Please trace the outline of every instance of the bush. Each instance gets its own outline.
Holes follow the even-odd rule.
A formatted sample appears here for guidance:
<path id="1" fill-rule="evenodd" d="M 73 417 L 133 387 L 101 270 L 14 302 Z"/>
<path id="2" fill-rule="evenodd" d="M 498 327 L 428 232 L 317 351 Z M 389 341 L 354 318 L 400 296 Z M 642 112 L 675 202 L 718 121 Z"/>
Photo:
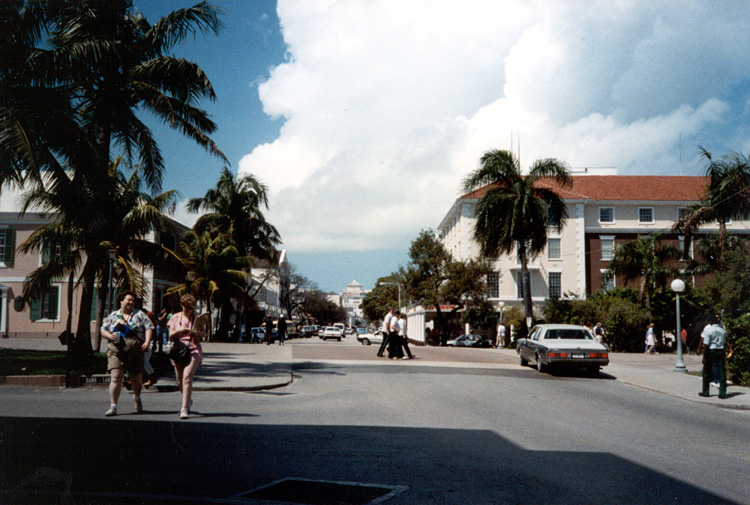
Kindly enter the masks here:
<path id="1" fill-rule="evenodd" d="M 732 355 L 727 361 L 727 373 L 728 379 L 737 384 L 744 386 L 750 386 L 750 314 L 745 314 L 737 318 L 725 321 L 728 332 L 728 337 L 733 349 Z"/>
<path id="2" fill-rule="evenodd" d="M 651 318 L 651 313 L 636 303 L 637 294 L 634 290 L 627 288 L 620 288 L 608 293 L 597 293 L 585 300 L 551 300 L 544 306 L 544 315 L 547 322 L 554 323 L 562 323 L 583 325 L 588 324 L 593 325 L 597 322 L 602 322 L 606 335 L 605 342 L 612 351 L 633 352 L 642 352 L 645 330 Z"/>

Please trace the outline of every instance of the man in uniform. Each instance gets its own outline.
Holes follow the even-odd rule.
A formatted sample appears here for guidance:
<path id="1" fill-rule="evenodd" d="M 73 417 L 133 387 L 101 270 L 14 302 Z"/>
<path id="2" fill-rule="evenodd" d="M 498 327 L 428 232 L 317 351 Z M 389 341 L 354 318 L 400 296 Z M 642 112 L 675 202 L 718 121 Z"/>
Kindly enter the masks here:
<path id="1" fill-rule="evenodd" d="M 726 392 L 727 384 L 726 380 L 725 355 L 725 348 L 727 344 L 727 333 L 721 322 L 721 316 L 717 314 L 713 323 L 709 328 L 704 331 L 704 335 L 699 347 L 698 352 L 705 348 L 702 361 L 703 365 L 702 378 L 703 379 L 702 390 L 699 395 L 705 397 L 710 396 L 710 385 L 714 363 L 718 366 L 719 380 L 719 398 L 723 399 L 726 398 Z"/>

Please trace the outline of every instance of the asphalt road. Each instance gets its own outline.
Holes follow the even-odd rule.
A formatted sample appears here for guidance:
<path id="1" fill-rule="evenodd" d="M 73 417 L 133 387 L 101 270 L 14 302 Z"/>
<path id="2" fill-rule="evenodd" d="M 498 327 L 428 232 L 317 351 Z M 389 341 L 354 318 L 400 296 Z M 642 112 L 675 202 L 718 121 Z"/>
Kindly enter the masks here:
<path id="1" fill-rule="evenodd" d="M 101 416 L 108 404 L 104 389 L 86 388 L 67 390 L 6 387 L 0 389 L 0 487 L 11 490 L 39 468 L 50 468 L 72 477 L 71 496 L 77 503 L 166 503 L 170 501 L 209 503 L 267 503 L 243 497 L 246 492 L 285 478 L 294 478 L 392 486 L 396 489 L 385 504 L 592 503 L 694 504 L 750 503 L 750 413 L 701 405 L 619 383 L 605 374 L 595 379 L 575 374 L 553 376 L 518 367 L 495 369 L 426 366 L 415 360 L 401 364 L 304 359 L 319 354 L 335 357 L 359 350 L 336 342 L 306 342 L 295 350 L 295 382 L 285 389 L 256 393 L 197 393 L 194 419 L 179 422 L 177 393 L 145 393 L 145 414 L 130 414 L 130 396 L 122 397 L 120 415 L 110 420 Z M 323 497 L 319 503 L 335 503 Z M 41 487 L 31 482 L 26 489 Z"/>

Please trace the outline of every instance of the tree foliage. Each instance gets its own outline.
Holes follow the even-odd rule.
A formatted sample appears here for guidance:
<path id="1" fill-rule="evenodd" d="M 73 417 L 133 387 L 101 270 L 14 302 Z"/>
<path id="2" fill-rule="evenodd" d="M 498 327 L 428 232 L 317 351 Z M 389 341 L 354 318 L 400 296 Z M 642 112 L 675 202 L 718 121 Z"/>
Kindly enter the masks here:
<path id="1" fill-rule="evenodd" d="M 528 260 L 541 253 L 546 248 L 548 228 L 560 230 L 564 225 L 568 216 L 567 206 L 562 198 L 549 183 L 553 183 L 562 188 L 572 186 L 572 177 L 563 163 L 551 158 L 534 161 L 527 175 L 522 174 L 519 161 L 511 151 L 493 150 L 482 155 L 479 168 L 464 179 L 462 188 L 467 192 L 488 186 L 486 193 L 477 204 L 474 237 L 479 244 L 482 255 L 488 258 L 495 258 L 502 254 L 511 254 L 516 251 L 521 265 L 524 303 L 528 324 L 534 321 Z"/>
<path id="2" fill-rule="evenodd" d="M 657 288 L 664 288 L 669 280 L 679 277 L 680 273 L 675 264 L 682 256 L 682 252 L 676 247 L 662 243 L 658 234 L 649 234 L 616 246 L 614 257 L 610 262 L 609 267 L 604 276 L 605 279 L 610 279 L 615 276 L 621 276 L 627 284 L 629 281 L 638 280 L 638 302 L 645 301 L 646 307 L 650 307 L 653 294 Z"/>
<path id="3" fill-rule="evenodd" d="M 486 298 L 486 276 L 489 270 L 485 262 L 476 260 L 462 261 L 455 261 L 440 241 L 438 241 L 431 230 L 423 230 L 411 244 L 409 252 L 410 262 L 399 274 L 404 282 L 408 299 L 419 303 L 426 307 L 435 308 L 438 328 L 444 331 L 446 326 L 446 319 L 471 303 L 477 303 Z M 443 312 L 448 308 L 448 313 Z"/>
<path id="4" fill-rule="evenodd" d="M 370 292 L 366 294 L 361 303 L 360 306 L 367 321 L 371 323 L 376 324 L 386 315 L 389 309 L 398 307 L 399 282 L 401 282 L 398 274 L 392 274 L 388 276 L 378 278 L 374 288 Z"/>

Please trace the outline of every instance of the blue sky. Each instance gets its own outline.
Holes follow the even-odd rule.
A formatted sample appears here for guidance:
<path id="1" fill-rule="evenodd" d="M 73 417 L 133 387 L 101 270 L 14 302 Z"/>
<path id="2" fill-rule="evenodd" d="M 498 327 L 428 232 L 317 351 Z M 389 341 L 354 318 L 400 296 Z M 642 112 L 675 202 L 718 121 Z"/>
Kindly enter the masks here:
<path id="1" fill-rule="evenodd" d="M 750 30 L 750 3 L 738 1 L 611 2 L 440 0 L 214 0 L 224 10 L 224 29 L 218 36 L 200 36 L 177 47 L 174 54 L 197 62 L 209 76 L 219 97 L 217 103 L 201 103 L 220 125 L 213 137 L 238 173 L 252 172 L 270 186 L 272 201 L 266 217 L 279 228 L 290 259 L 298 271 L 327 291 L 341 291 L 353 278 L 370 289 L 376 280 L 406 263 L 408 246 L 421 229 L 436 227 L 458 195 L 460 182 L 488 149 L 509 148 L 511 138 L 520 139 L 522 167 L 539 158 L 556 157 L 574 167 L 617 167 L 619 174 L 700 174 L 699 145 L 720 156 L 731 150 L 750 152 Z M 178 189 L 185 198 L 202 195 L 215 181 L 222 163 L 166 128 L 155 128 L 167 165 L 164 189 Z M 185 1 L 134 0 L 135 5 L 152 21 L 169 11 L 193 4 Z M 180 220 L 195 219 L 178 210 Z"/>

